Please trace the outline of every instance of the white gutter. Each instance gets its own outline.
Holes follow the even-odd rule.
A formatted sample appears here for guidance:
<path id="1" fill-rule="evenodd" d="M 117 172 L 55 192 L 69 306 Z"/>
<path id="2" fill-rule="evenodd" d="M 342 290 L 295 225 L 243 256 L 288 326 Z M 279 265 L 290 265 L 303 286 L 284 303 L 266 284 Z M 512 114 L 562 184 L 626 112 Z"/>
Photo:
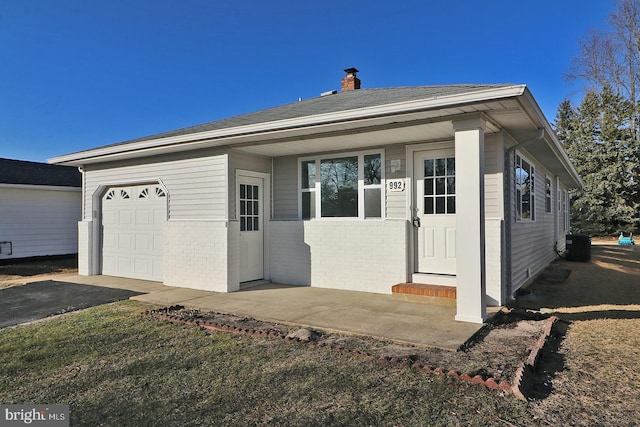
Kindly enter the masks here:
<path id="1" fill-rule="evenodd" d="M 187 142 L 195 143 L 190 149 L 206 147 L 213 140 L 268 133 L 321 125 L 344 122 L 374 117 L 395 115 L 450 106 L 454 105 L 521 96 L 526 91 L 526 85 L 516 85 L 505 87 L 488 89 L 462 94 L 439 96 L 425 99 L 402 102 L 295 118 L 195 133 L 186 134 L 163 138 L 111 145 L 52 158 L 47 163 L 79 165 L 90 159 L 126 152 L 156 149 Z"/>

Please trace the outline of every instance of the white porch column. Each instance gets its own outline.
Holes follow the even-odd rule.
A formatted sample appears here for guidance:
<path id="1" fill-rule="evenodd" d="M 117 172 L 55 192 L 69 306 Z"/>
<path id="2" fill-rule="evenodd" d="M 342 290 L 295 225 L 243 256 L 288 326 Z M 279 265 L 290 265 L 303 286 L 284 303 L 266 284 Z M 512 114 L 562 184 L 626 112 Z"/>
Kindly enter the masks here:
<path id="1" fill-rule="evenodd" d="M 456 320 L 477 323 L 483 323 L 487 318 L 485 301 L 486 287 L 485 254 L 484 167 L 484 139 L 485 121 L 481 116 L 454 121 L 453 126 L 455 133 L 456 189 L 456 253 L 457 275 L 457 309 Z"/>

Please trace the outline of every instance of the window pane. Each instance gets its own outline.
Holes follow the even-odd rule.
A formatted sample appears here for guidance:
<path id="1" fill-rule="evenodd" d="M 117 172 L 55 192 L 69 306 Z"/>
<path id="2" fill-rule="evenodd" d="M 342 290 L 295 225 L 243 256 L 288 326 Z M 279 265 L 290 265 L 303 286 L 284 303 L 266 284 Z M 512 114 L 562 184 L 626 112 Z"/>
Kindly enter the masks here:
<path id="1" fill-rule="evenodd" d="M 424 161 L 424 176 L 426 177 L 435 175 L 434 174 L 434 161 L 431 159 L 429 159 Z"/>
<path id="2" fill-rule="evenodd" d="M 448 177 L 447 180 L 447 194 L 455 194 L 455 177 Z"/>
<path id="3" fill-rule="evenodd" d="M 240 202 L 240 215 L 245 215 L 246 213 L 245 204 L 247 203 L 243 200 L 241 201 Z"/>
<path id="4" fill-rule="evenodd" d="M 451 197 L 447 197 L 447 213 L 450 214 L 454 214 L 455 212 L 455 197 L 453 197 L 449 196 Z"/>
<path id="5" fill-rule="evenodd" d="M 364 155 L 364 185 L 377 185 L 381 183 L 381 155 Z"/>
<path id="6" fill-rule="evenodd" d="M 254 201 L 253 204 L 253 215 L 259 215 L 259 203 L 258 201 Z"/>
<path id="7" fill-rule="evenodd" d="M 446 213 L 445 208 L 445 197 L 436 197 L 436 214 L 442 214 Z"/>
<path id="8" fill-rule="evenodd" d="M 365 189 L 364 195 L 365 199 L 365 218 L 381 218 L 381 189 L 377 188 L 372 188 L 370 189 Z"/>
<path id="9" fill-rule="evenodd" d="M 247 218 L 246 219 L 246 231 L 252 231 L 252 227 L 253 223 L 252 219 L 249 217 Z"/>
<path id="10" fill-rule="evenodd" d="M 432 178 L 428 178 L 424 180 L 424 195 L 433 195 L 434 193 L 434 179 Z"/>
<path id="11" fill-rule="evenodd" d="M 259 229 L 259 219 L 258 217 L 254 217 L 253 219 L 254 223 L 253 228 L 254 231 L 258 231 Z"/>
<path id="12" fill-rule="evenodd" d="M 250 202 L 246 202 L 246 214 L 248 215 L 252 215 L 253 213 L 253 209 L 252 211 L 253 204 Z"/>
<path id="13" fill-rule="evenodd" d="M 530 195 L 530 207 L 529 205 L 530 211 L 530 217 L 532 221 L 535 221 L 535 196 L 532 192 Z"/>
<path id="14" fill-rule="evenodd" d="M 259 187 L 257 186 L 253 186 L 253 198 L 254 200 L 258 200 L 259 198 Z"/>
<path id="15" fill-rule="evenodd" d="M 434 212 L 434 199 L 431 197 L 427 197 L 425 198 L 424 209 L 424 213 L 427 214 L 433 214 Z"/>
<path id="16" fill-rule="evenodd" d="M 246 197 L 247 199 L 251 199 L 252 197 L 252 187 L 251 185 L 247 185 L 246 188 Z"/>
<path id="17" fill-rule="evenodd" d="M 301 180 L 302 184 L 302 188 L 314 188 L 315 186 L 316 172 L 316 168 L 315 161 L 303 161 L 301 167 L 302 165 L 302 178 Z"/>
<path id="18" fill-rule="evenodd" d="M 321 161 L 321 213 L 322 217 L 358 217 L 358 161 L 357 157 L 347 157 L 345 158 L 329 159 Z"/>
<path id="19" fill-rule="evenodd" d="M 246 231 L 245 222 L 245 217 L 241 217 L 240 220 L 240 231 Z"/>
<path id="20" fill-rule="evenodd" d="M 447 158 L 446 161 L 447 175 L 450 176 L 455 176 L 455 158 Z"/>
<path id="21" fill-rule="evenodd" d="M 445 174 L 445 168 L 446 162 L 445 164 L 445 159 L 436 159 L 435 161 L 436 165 L 435 172 L 436 176 L 444 176 Z"/>
<path id="22" fill-rule="evenodd" d="M 529 219 L 530 217 L 530 195 L 526 192 L 523 191 L 521 198 L 522 203 L 522 219 Z"/>
<path id="23" fill-rule="evenodd" d="M 445 178 L 436 178 L 436 190 L 435 194 L 437 195 L 441 195 L 445 194 Z"/>
<path id="24" fill-rule="evenodd" d="M 308 219 L 315 218 L 315 192 L 302 192 L 302 219 Z"/>

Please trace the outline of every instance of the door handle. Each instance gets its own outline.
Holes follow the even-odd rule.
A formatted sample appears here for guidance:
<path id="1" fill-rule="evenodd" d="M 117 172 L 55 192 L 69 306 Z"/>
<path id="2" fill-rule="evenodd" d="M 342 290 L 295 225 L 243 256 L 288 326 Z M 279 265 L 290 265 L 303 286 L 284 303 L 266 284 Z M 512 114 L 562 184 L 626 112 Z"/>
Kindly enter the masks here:
<path id="1" fill-rule="evenodd" d="M 419 217 L 414 217 L 413 220 L 413 226 L 417 228 L 419 228 L 421 226 L 421 222 Z"/>

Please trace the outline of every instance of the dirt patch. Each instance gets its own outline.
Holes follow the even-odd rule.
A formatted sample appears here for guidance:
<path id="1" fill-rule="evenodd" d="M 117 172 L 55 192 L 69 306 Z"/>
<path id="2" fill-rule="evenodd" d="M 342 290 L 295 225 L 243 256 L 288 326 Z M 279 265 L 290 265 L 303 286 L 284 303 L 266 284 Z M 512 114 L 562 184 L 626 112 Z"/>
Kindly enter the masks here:
<path id="1" fill-rule="evenodd" d="M 69 256 L 60 256 L 42 257 L 22 259 L 10 259 L 0 260 L 0 289 L 21 285 L 29 282 L 47 280 L 51 279 L 53 275 L 64 274 L 72 274 L 77 272 L 77 256 L 73 255 Z"/>
<path id="2" fill-rule="evenodd" d="M 341 334 L 319 330 L 313 330 L 313 341 L 318 345 L 339 348 L 349 351 L 358 351 L 367 353 L 376 358 L 394 360 L 399 363 L 412 364 L 416 363 L 434 368 L 440 368 L 446 372 L 452 370 L 472 376 L 479 375 L 485 378 L 493 377 L 497 382 L 512 380 L 516 371 L 526 359 L 543 331 L 545 316 L 524 311 L 501 312 L 458 351 L 450 351 L 427 347 L 399 343 L 368 337 Z M 259 320 L 227 314 L 188 309 L 170 310 L 172 315 L 186 321 L 210 322 L 245 330 L 261 331 L 266 334 L 272 333 L 284 336 L 292 334 L 299 328 L 289 325 L 259 321 Z"/>

